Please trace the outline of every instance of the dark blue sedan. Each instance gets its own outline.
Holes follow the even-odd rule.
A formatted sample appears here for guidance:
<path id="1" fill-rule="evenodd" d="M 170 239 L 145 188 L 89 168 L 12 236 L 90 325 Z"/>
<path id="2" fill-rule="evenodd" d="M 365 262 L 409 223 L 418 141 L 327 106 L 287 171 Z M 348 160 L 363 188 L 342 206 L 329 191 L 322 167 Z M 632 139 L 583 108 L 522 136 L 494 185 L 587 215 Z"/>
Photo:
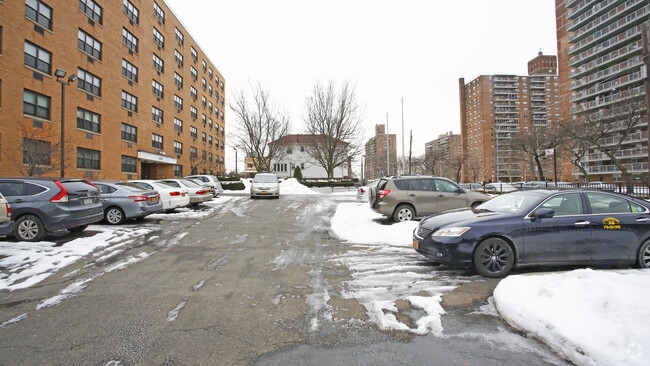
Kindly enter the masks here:
<path id="1" fill-rule="evenodd" d="M 487 277 L 504 277 L 514 267 L 533 265 L 605 265 L 628 266 L 635 264 L 642 268 L 650 268 L 650 203 L 621 194 L 577 189 L 573 190 L 534 190 L 513 192 L 496 197 L 477 207 L 444 212 L 423 219 L 414 231 L 413 246 L 421 254 L 436 262 L 458 267 L 472 267 L 481 275 Z"/>

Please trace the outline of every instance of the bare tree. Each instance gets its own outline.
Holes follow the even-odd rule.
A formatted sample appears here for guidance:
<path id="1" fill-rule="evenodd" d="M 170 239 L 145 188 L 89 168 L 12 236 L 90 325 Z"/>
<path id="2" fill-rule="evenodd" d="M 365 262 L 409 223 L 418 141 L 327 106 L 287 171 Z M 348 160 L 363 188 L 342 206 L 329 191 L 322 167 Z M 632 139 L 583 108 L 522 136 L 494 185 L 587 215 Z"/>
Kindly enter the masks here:
<path id="1" fill-rule="evenodd" d="M 482 168 L 478 157 L 474 156 L 468 156 L 465 163 L 466 175 L 466 180 L 470 182 L 478 182 L 479 178 L 481 174 L 481 170 Z"/>
<path id="2" fill-rule="evenodd" d="M 14 160 L 13 162 L 23 176 L 40 176 L 60 169 L 60 141 L 53 142 L 54 138 L 51 123 L 42 123 L 42 126 L 34 126 L 32 119 L 16 120 L 16 128 L 18 132 L 18 151 L 20 151 L 22 156 L 22 160 Z"/>
<path id="3" fill-rule="evenodd" d="M 582 160 L 588 153 L 589 149 L 589 145 L 586 144 L 584 140 L 576 139 L 566 139 L 564 145 L 564 149 L 571 157 L 571 163 L 580 170 L 583 176 L 585 183 L 588 181 L 588 172 L 583 164 Z"/>
<path id="4" fill-rule="evenodd" d="M 335 168 L 347 162 L 349 157 L 355 156 L 362 152 L 362 130 L 363 114 L 357 102 L 354 88 L 350 86 L 348 82 L 344 82 L 337 92 L 334 82 L 330 81 L 327 85 L 316 84 L 311 93 L 306 99 L 306 110 L 303 118 L 306 126 L 307 133 L 314 136 L 314 143 L 307 146 L 306 153 L 326 170 L 329 178 L 333 177 Z"/>
<path id="5" fill-rule="evenodd" d="M 468 159 L 466 155 L 461 153 L 454 156 L 447 161 L 447 166 L 449 167 L 450 171 L 453 175 L 453 177 L 447 177 L 453 179 L 457 182 L 461 182 L 461 175 L 463 167 L 466 163 Z"/>
<path id="6" fill-rule="evenodd" d="M 560 126 L 569 138 L 580 141 L 585 145 L 606 155 L 610 160 L 621 172 L 621 177 L 625 182 L 628 192 L 633 192 L 634 184 L 634 176 L 629 172 L 628 165 L 624 161 L 626 154 L 618 154 L 627 140 L 634 135 L 642 136 L 641 127 L 642 122 L 646 118 L 647 108 L 641 100 L 627 100 L 614 103 L 593 113 L 587 113 L 580 115 L 577 119 L 561 121 Z"/>
<path id="7" fill-rule="evenodd" d="M 532 127 L 531 130 L 520 130 L 511 143 L 512 149 L 516 151 L 520 151 L 533 160 L 539 174 L 540 180 L 545 180 L 544 170 L 542 161 L 542 157 L 546 156 L 546 149 L 554 149 L 561 145 L 561 136 L 553 126 L 540 126 L 538 127 Z"/>
<path id="8" fill-rule="evenodd" d="M 425 171 L 429 174 L 436 175 L 436 173 L 440 174 L 440 171 L 436 172 L 436 169 L 443 166 L 446 160 L 443 151 L 436 148 L 430 151 L 427 151 L 424 158 L 424 162 Z"/>
<path id="9" fill-rule="evenodd" d="M 281 159 L 287 151 L 282 144 L 273 144 L 272 142 L 289 135 L 289 117 L 275 105 L 271 100 L 269 92 L 263 89 L 258 83 L 255 87 L 251 85 L 251 96 L 247 96 L 243 90 L 236 93 L 228 107 L 235 113 L 235 118 L 238 125 L 234 136 L 234 145 L 250 157 L 255 168 L 259 172 L 272 171 L 271 162 Z"/>

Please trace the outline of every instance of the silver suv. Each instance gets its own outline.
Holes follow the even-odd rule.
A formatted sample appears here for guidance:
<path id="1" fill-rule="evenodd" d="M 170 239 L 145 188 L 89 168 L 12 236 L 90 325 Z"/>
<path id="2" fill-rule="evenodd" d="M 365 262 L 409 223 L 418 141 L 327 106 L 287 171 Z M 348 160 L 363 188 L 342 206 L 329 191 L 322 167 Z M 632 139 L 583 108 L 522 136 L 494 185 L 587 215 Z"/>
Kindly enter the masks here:
<path id="1" fill-rule="evenodd" d="M 411 220 L 417 217 L 422 217 L 448 210 L 466 207 L 474 207 L 488 200 L 488 196 L 479 192 L 467 191 L 448 179 L 440 177 L 428 176 L 395 176 L 397 177 L 382 178 L 375 187 L 371 187 L 369 202 L 371 209 L 398 222 Z"/>

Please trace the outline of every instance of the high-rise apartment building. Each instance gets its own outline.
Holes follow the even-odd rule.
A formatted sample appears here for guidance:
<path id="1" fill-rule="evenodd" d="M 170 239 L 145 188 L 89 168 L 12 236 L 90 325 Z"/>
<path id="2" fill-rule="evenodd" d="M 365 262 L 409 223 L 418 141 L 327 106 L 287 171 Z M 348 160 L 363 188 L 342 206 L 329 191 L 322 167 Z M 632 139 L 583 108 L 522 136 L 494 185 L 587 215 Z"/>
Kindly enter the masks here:
<path id="1" fill-rule="evenodd" d="M 650 26 L 650 3 L 646 0 L 556 0 L 556 17 L 558 44 L 559 70 L 562 79 L 561 92 L 564 112 L 570 112 L 572 118 L 578 118 L 604 110 L 621 101 L 647 100 L 646 96 L 648 79 L 647 67 L 648 57 L 648 45 L 644 46 L 643 27 Z M 629 134 L 617 154 L 630 173 L 639 174 L 648 172 L 648 126 L 646 118 L 636 130 Z M 605 154 L 594 148 L 582 159 L 582 165 L 589 175 L 586 179 L 590 181 L 604 180 L 617 182 L 621 181 L 621 172 Z M 573 173 L 577 176 L 582 173 L 577 167 Z M 612 136 L 611 143 L 615 143 L 616 138 Z"/>
<path id="2" fill-rule="evenodd" d="M 61 140 L 64 144 L 64 176 L 100 179 L 125 179 L 175 177 L 198 173 L 224 174 L 225 136 L 225 85 L 224 77 L 163 0 L 96 1 L 92 0 L 27 0 L 23 1 L 0 1 L 0 175 L 40 174 L 54 176 L 60 175 Z M 65 104 L 62 122 L 62 99 Z"/>
<path id="3" fill-rule="evenodd" d="M 451 131 L 447 133 L 439 135 L 437 139 L 425 143 L 425 165 L 428 171 L 426 173 L 445 177 L 456 180 L 456 173 L 455 164 L 461 162 L 458 159 L 462 154 L 461 136 Z"/>
<path id="4" fill-rule="evenodd" d="M 393 175 L 398 173 L 397 169 L 396 134 L 386 134 L 385 125 L 375 125 L 375 136 L 368 141 L 365 146 L 365 160 L 364 175 L 365 179 L 375 179 L 382 176 Z"/>
<path id="5" fill-rule="evenodd" d="M 537 172 L 524 154 L 513 149 L 513 140 L 520 131 L 528 131 L 535 127 L 543 127 L 551 125 L 560 120 L 559 97 L 559 83 L 556 71 L 553 67 L 555 57 L 542 55 L 541 53 L 528 64 L 530 75 L 525 76 L 511 75 L 481 75 L 465 85 L 463 77 L 459 81 L 461 120 L 462 152 L 467 157 L 463 171 L 463 181 L 502 181 L 506 182 L 538 179 Z"/>

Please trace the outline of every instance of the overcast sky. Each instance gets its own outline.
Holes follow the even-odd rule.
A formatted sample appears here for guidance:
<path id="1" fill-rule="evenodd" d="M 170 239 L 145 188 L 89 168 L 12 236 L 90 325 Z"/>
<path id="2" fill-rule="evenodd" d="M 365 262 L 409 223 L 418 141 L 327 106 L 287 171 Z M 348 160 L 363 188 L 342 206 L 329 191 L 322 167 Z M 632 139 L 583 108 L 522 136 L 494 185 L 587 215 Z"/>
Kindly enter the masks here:
<path id="1" fill-rule="evenodd" d="M 317 82 L 348 81 L 356 87 L 358 101 L 365 109 L 365 141 L 374 135 L 374 125 L 385 124 L 388 113 L 389 133 L 397 133 L 399 156 L 402 151 L 402 97 L 404 101 L 405 152 L 408 156 L 408 134 L 413 130 L 413 151 L 416 156 L 424 153 L 424 144 L 449 131 L 460 133 L 458 78 L 464 77 L 466 82 L 485 74 L 527 74 L 527 62 L 536 56 L 540 48 L 544 54 L 556 55 L 555 4 L 554 0 L 407 0 L 401 1 L 363 0 L 165 0 L 226 79 L 226 97 L 259 81 L 279 104 L 291 114 L 292 133 L 304 133 L 302 118 L 305 98 Z M 234 151 L 228 139 L 226 154 L 227 170 L 234 170 Z M 231 132 L 235 127 L 232 112 L 226 107 L 226 128 Z M 243 169 L 243 156 L 239 155 L 239 169 Z"/>

